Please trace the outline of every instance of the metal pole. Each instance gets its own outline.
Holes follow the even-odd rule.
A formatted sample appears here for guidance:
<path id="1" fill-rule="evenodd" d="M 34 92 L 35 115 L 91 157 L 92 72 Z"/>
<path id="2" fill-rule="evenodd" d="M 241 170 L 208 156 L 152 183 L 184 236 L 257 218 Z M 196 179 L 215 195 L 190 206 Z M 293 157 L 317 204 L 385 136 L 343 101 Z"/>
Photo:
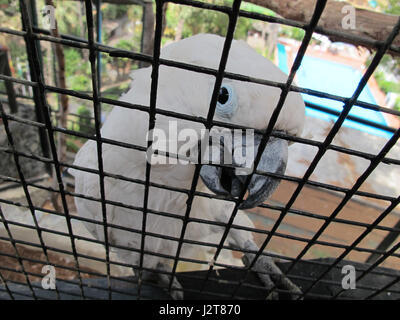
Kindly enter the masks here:
<path id="1" fill-rule="evenodd" d="M 400 234 L 400 232 L 394 230 L 389 232 L 381 242 L 376 249 L 378 251 L 386 251 L 395 241 Z M 378 260 L 377 259 L 382 255 L 374 251 L 368 258 L 366 262 L 371 264 L 376 262 Z M 400 229 L 400 220 L 399 220 L 394 227 L 396 229 Z"/>
<path id="2" fill-rule="evenodd" d="M 96 0 L 97 13 L 96 17 L 97 31 L 97 41 L 98 43 L 102 43 L 102 18 L 101 7 L 102 1 L 100 0 Z M 101 69 L 101 52 L 97 50 L 97 75 L 98 87 L 98 91 L 101 97 Z M 99 103 L 99 107 L 101 110 L 101 106 Z M 100 109 L 99 111 L 100 116 L 101 114 Z"/>
<path id="3" fill-rule="evenodd" d="M 5 85 L 8 98 L 8 103 L 10 110 L 11 113 L 17 113 L 18 111 L 18 105 L 16 100 L 16 96 L 13 84 L 11 81 L 5 81 Z M 8 49 L 6 48 L 2 48 L 0 44 L 0 73 L 4 73 L 3 74 L 11 77 L 12 76 L 8 58 Z"/>
<path id="4" fill-rule="evenodd" d="M 40 42 L 35 39 L 33 46 L 37 53 L 38 60 L 34 60 L 32 56 L 28 54 L 29 67 L 31 79 L 32 81 L 37 82 L 40 80 L 36 78 L 35 69 L 35 64 L 39 64 L 39 68 L 42 70 L 43 65 L 42 61 L 42 57 L 40 47 Z M 33 92 L 33 96 L 35 104 L 35 110 L 36 120 L 41 123 L 44 123 L 44 117 L 43 112 L 46 108 L 41 102 L 39 91 L 38 87 L 32 87 Z M 43 156 L 48 158 L 50 157 L 49 144 L 48 138 L 46 132 L 45 128 L 38 128 L 39 135 L 40 141 L 42 148 Z M 37 23 L 36 4 L 35 0 L 26 1 L 28 7 L 32 18 L 33 26 L 37 27 Z M 45 167 L 47 172 L 51 175 L 52 171 L 51 165 L 46 162 Z M 21 17 L 22 22 L 23 30 L 26 31 L 27 27 L 23 18 Z M 25 39 L 26 46 L 28 51 L 28 46 L 27 39 Z"/>

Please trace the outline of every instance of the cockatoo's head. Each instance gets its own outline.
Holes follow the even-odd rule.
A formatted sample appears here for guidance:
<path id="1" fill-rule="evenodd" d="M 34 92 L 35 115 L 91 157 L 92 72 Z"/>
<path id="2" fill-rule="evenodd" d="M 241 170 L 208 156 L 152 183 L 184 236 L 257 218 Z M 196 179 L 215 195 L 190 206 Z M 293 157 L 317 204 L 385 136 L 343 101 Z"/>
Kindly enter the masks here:
<path id="1" fill-rule="evenodd" d="M 223 79 L 215 115 L 212 119 L 250 128 L 265 130 L 282 91 L 278 88 L 242 81 Z M 159 75 L 157 97 L 157 108 L 165 109 L 193 116 L 207 118 L 215 81 L 214 76 L 161 65 L 159 69 Z M 200 34 L 168 45 L 161 50 L 161 58 L 187 63 L 209 68 L 218 69 L 225 39 L 219 36 L 208 34 Z M 227 64 L 226 71 L 251 77 L 284 83 L 287 79 L 286 75 L 270 61 L 257 53 L 243 41 L 233 41 L 231 47 Z M 204 183 L 209 189 L 217 194 L 235 197 L 239 195 L 246 176 L 236 174 L 235 169 L 204 164 L 201 169 L 200 175 Z M 290 92 L 273 130 L 282 131 L 291 135 L 300 135 L 303 128 L 305 113 L 305 105 L 299 93 Z M 288 144 L 286 140 L 270 137 L 259 164 L 256 170 L 281 174 L 285 173 L 288 151 Z M 254 207 L 262 203 L 275 189 L 279 183 L 279 179 L 254 174 L 248 188 L 248 197 L 242 204 L 242 208 Z M 185 129 L 194 129 L 199 131 L 205 127 L 198 123 L 164 116 L 157 114 L 156 127 L 168 132 L 171 121 L 177 121 L 178 133 Z M 132 86 L 137 86 L 137 91 L 150 93 L 150 77 L 151 67 L 135 72 Z M 262 137 L 256 134 L 254 138 L 255 155 Z M 148 104 L 149 94 L 142 100 L 135 103 Z M 244 139 L 240 139 L 242 144 L 249 143 Z M 141 81 L 144 77 L 148 81 Z"/>

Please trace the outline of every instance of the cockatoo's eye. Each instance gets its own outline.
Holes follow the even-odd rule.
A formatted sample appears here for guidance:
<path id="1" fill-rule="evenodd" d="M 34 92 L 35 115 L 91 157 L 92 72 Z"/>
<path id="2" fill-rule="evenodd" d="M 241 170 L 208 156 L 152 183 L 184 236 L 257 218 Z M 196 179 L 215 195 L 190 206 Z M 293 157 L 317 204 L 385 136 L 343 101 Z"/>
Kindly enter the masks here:
<path id="1" fill-rule="evenodd" d="M 237 106 L 237 98 L 234 90 L 233 87 L 227 84 L 223 84 L 220 89 L 216 110 L 216 112 L 220 117 L 227 118 L 231 118 L 234 114 L 236 112 Z"/>

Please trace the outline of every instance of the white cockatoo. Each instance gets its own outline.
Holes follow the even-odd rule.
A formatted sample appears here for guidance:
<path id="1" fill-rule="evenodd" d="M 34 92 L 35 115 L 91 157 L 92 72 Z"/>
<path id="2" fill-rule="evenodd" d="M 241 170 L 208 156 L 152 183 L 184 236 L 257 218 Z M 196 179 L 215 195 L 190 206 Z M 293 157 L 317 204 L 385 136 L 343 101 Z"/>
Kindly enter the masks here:
<path id="1" fill-rule="evenodd" d="M 265 129 L 278 102 L 281 89 L 249 82 L 224 79 L 220 91 L 214 120 L 256 129 Z M 215 76 L 162 65 L 159 68 L 159 75 L 156 108 L 192 116 L 206 118 L 210 107 L 211 97 L 215 82 Z M 230 167 L 202 164 L 197 190 L 221 195 L 218 200 L 195 195 L 190 213 L 191 218 L 227 223 L 235 204 L 228 200 L 239 195 L 246 177 Z M 146 232 L 180 238 L 183 222 L 171 215 L 183 216 L 186 211 L 188 198 L 186 193 L 151 186 L 149 192 Z M 217 69 L 219 64 L 225 39 L 217 35 L 199 34 L 164 47 L 161 51 L 161 58 Z M 147 147 L 149 116 L 147 112 L 115 106 L 106 119 L 101 130 L 102 137 L 140 146 Z M 231 46 L 226 71 L 272 81 L 285 82 L 288 77 L 271 62 L 257 53 L 244 42 L 234 40 Z M 146 163 L 149 153 L 139 150 L 103 143 L 102 156 L 105 172 L 145 181 Z M 155 138 L 152 148 L 177 154 L 185 142 L 185 132 L 197 132 L 200 140 L 203 125 L 199 123 L 156 114 L 155 129 L 166 133 Z M 159 157 L 157 161 L 152 160 L 150 182 L 190 190 L 196 165 L 191 162 L 171 161 L 162 164 L 162 154 L 154 155 L 149 157 Z M 305 105 L 299 93 L 290 92 L 273 129 L 297 136 L 302 132 L 305 114 Z M 141 208 L 144 201 L 144 185 L 117 179 L 105 177 L 105 195 L 107 200 Z M 132 265 L 139 265 L 142 234 L 108 227 L 108 240 L 111 245 L 130 247 L 136 251 L 113 248 L 119 259 Z M 264 150 L 257 169 L 281 174 L 285 172 L 288 153 L 288 144 L 286 140 L 271 137 Z M 119 99 L 132 104 L 149 106 L 152 68 L 148 67 L 134 71 L 130 90 Z M 274 285 L 297 293 L 301 292 L 275 265 L 271 258 L 261 255 L 253 267 L 267 288 Z M 267 176 L 254 174 L 247 190 L 248 196 L 241 205 L 241 209 L 254 207 L 266 200 L 279 184 L 279 180 Z M 106 209 L 108 223 L 141 231 L 143 211 L 107 204 Z M 75 192 L 100 199 L 99 175 L 70 168 L 75 180 Z M 178 241 L 146 235 L 144 247 L 146 252 L 154 252 L 173 257 L 177 254 Z M 224 227 L 195 221 L 190 221 L 183 238 L 198 241 L 212 234 L 222 235 Z M 77 153 L 74 165 L 98 170 L 97 144 L 91 139 Z M 258 250 L 251 232 L 236 228 L 231 228 L 225 243 L 246 250 Z M 86 218 L 103 221 L 101 203 L 75 197 L 78 214 Z M 143 267 L 156 270 L 171 271 L 173 260 L 145 253 L 143 260 Z M 104 225 L 85 222 L 85 226 L 96 239 L 104 241 Z M 239 210 L 234 221 L 235 225 L 254 227 L 244 211 Z M 165 287 L 172 281 L 172 289 L 180 289 L 179 283 L 167 274 L 158 274 L 158 279 Z M 184 257 L 193 251 L 194 244 L 183 243 L 180 256 Z M 253 142 L 240 139 L 240 144 L 253 144 L 256 153 L 261 137 L 255 133 Z M 183 298 L 182 290 L 171 290 L 172 297 Z M 243 261 L 251 261 L 255 254 L 245 254 Z M 168 216 L 158 215 L 157 211 L 172 214 Z M 273 275 L 260 274 L 263 270 Z M 198 246 L 198 250 L 204 250 L 205 246 Z M 144 272 L 143 277 L 150 273 Z"/>

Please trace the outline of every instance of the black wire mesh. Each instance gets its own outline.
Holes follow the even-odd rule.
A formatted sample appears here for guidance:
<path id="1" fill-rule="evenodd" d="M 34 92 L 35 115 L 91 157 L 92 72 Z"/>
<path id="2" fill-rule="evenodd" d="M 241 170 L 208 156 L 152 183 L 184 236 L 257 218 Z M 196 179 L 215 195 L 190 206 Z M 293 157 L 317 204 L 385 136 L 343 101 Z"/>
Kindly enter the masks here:
<path id="1" fill-rule="evenodd" d="M 10 243 L 14 250 L 12 254 L 0 251 L 0 256 L 18 259 L 20 270 L 13 270 L 0 264 L 0 279 L 3 286 L 0 290 L 6 292 L 12 300 L 17 295 L 38 299 L 42 298 L 37 291 L 41 286 L 31 281 L 30 276 L 43 277 L 43 274 L 27 271 L 24 265 L 29 262 L 42 264 L 76 272 L 77 280 L 57 280 L 79 287 L 79 294 L 67 292 L 55 287 L 56 299 L 63 293 L 86 299 L 97 299 L 84 293 L 89 286 L 106 292 L 108 300 L 113 298 L 113 293 L 123 293 L 111 285 L 113 281 L 130 282 L 134 280 L 112 276 L 111 266 L 129 267 L 138 272 L 137 294 L 131 297 L 142 297 L 143 289 L 142 271 L 154 271 L 174 276 L 177 271 L 178 262 L 187 262 L 208 266 L 205 276 L 186 273 L 180 276 L 201 281 L 200 290 L 184 289 L 226 298 L 242 298 L 239 291 L 243 287 L 265 289 L 247 282 L 252 267 L 258 257 L 262 255 L 284 259 L 291 262 L 285 272 L 293 281 L 302 280 L 308 282 L 300 298 L 320 298 L 324 296 L 309 292 L 318 284 L 328 283 L 341 288 L 341 283 L 328 280 L 324 277 L 333 269 L 339 269 L 341 264 L 349 253 L 355 251 L 379 257 L 374 263 L 362 269 L 357 281 L 370 274 L 383 275 L 394 279 L 383 287 L 361 285 L 369 293 L 365 298 L 370 299 L 383 292 L 400 293 L 393 288 L 400 278 L 377 267 L 389 257 L 400 258 L 400 242 L 388 249 L 382 250 L 360 247 L 360 243 L 374 230 L 384 231 L 397 235 L 400 231 L 399 226 L 391 227 L 379 225 L 399 204 L 400 198 L 358 190 L 380 163 L 400 166 L 400 160 L 386 155 L 397 142 L 400 134 L 400 129 L 381 125 L 348 114 L 353 106 L 400 116 L 400 112 L 381 106 L 359 101 L 359 96 L 387 50 L 400 53 L 400 49 L 391 44 L 400 31 L 400 18 L 385 42 L 374 41 L 340 32 L 340 38 L 355 41 L 362 45 L 372 45 L 377 51 L 352 96 L 347 98 L 296 86 L 292 83 L 314 32 L 325 35 L 338 35 L 317 25 L 325 7 L 327 0 L 317 0 L 310 22 L 304 23 L 240 10 L 241 1 L 237 0 L 229 7 L 189 0 L 156 1 L 156 21 L 153 56 L 110 47 L 95 40 L 95 22 L 91 0 L 85 0 L 88 40 L 69 35 L 53 36 L 47 31 L 34 24 L 27 1 L 20 0 L 20 10 L 23 27 L 22 31 L 0 27 L 0 32 L 24 38 L 31 72 L 31 80 L 24 80 L 1 74 L 0 80 L 32 87 L 33 96 L 15 95 L 19 99 L 34 99 L 37 121 L 28 120 L 7 112 L 0 100 L 1 117 L 10 147 L 0 147 L 0 151 L 13 156 L 18 174 L 17 178 L 0 175 L 1 180 L 23 187 L 26 203 L 0 198 L 0 203 L 29 209 L 34 225 L 7 220 L 0 206 L 0 217 L 8 236 L 0 236 L 0 240 Z M 151 182 L 151 163 L 146 164 L 145 180 L 135 179 L 104 171 L 102 145 L 107 144 L 146 152 L 152 142 L 145 147 L 101 137 L 101 105 L 106 104 L 149 113 L 149 130 L 154 128 L 157 114 L 204 124 L 206 129 L 216 126 L 232 129 L 240 127 L 213 119 L 220 88 L 224 78 L 255 83 L 281 89 L 280 97 L 266 129 L 255 131 L 263 135 L 259 150 L 263 150 L 271 136 L 314 147 L 319 149 L 302 178 L 256 171 L 260 175 L 266 175 L 297 184 L 295 190 L 284 205 L 265 203 L 259 206 L 280 213 L 269 231 L 234 224 L 234 220 L 245 195 L 245 191 L 236 199 L 232 199 L 235 205 L 228 222 L 224 223 L 191 217 L 190 213 L 194 197 L 222 199 L 221 196 L 196 191 L 201 165 L 197 163 L 190 189 L 183 189 Z M 238 17 L 243 17 L 271 23 L 276 23 L 303 29 L 305 33 L 286 83 L 258 79 L 225 71 Z M 160 58 L 163 17 L 163 6 L 166 2 L 219 12 L 228 15 L 229 21 L 220 62 L 217 70 Z M 160 64 L 215 76 L 215 81 L 209 111 L 205 118 L 174 112 L 157 107 L 157 87 Z M 296 92 L 329 99 L 343 103 L 343 109 L 340 113 L 308 102 L 307 106 L 339 116 L 323 142 L 293 136 L 273 130 L 289 92 Z M 101 71 L 98 67 L 100 54 L 152 63 L 151 97 L 149 106 L 133 104 L 105 97 L 100 93 Z M 90 93 L 60 88 L 45 83 L 41 60 L 40 41 L 60 44 L 89 51 L 92 89 Z M 347 188 L 311 180 L 311 176 L 321 159 L 328 150 L 368 160 L 370 164 L 351 188 Z M 377 155 L 333 144 L 333 140 L 346 119 L 369 125 L 393 134 Z M 86 124 L 92 131 L 88 132 L 59 127 L 52 119 L 52 111 L 46 98 L 49 93 L 81 99 L 93 104 L 94 118 L 88 117 Z M 98 170 L 74 165 L 59 159 L 55 137 L 58 134 L 95 141 L 97 146 Z M 293 205 L 305 186 L 343 194 L 341 201 L 329 216 L 295 209 Z M 360 196 L 368 199 L 390 202 L 389 206 L 370 224 L 337 217 L 354 196 Z M 145 189 L 142 208 L 107 199 L 104 184 L 105 177 L 143 185 Z M 148 208 L 149 187 L 155 187 L 187 194 L 187 206 L 184 216 Z M 62 168 L 71 168 L 99 175 L 100 199 L 68 190 L 63 174 Z M 12 121 L 37 128 L 40 134 L 43 150 L 41 155 L 16 150 L 9 125 Z M 282 222 L 288 214 L 315 219 L 323 223 L 311 238 L 287 234 L 278 230 Z M 107 222 L 107 204 L 143 212 L 142 226 L 139 230 Z M 245 230 L 265 237 L 258 251 L 247 251 L 225 245 L 225 241 L 231 228 Z M 219 244 L 185 239 L 186 226 L 191 222 L 219 226 L 225 229 Z M 148 213 L 177 219 L 183 223 L 179 238 L 146 231 L 146 218 Z M 334 222 L 366 229 L 349 245 L 319 239 L 325 230 Z M 36 179 L 26 179 L 20 165 L 21 158 L 45 163 L 52 172 L 57 184 L 51 186 L 42 185 Z M 67 197 L 76 197 L 101 203 L 102 221 L 71 215 Z M 213 271 L 216 266 L 233 270 L 245 270 L 240 279 L 227 281 L 233 291 L 224 294 L 206 291 L 210 282 L 220 283 L 222 279 L 213 277 Z M 304 243 L 304 247 L 295 258 L 264 252 L 273 237 L 292 240 Z M 132 248 L 111 243 L 108 238 L 108 228 L 123 230 L 141 235 L 141 248 Z M 255 253 L 255 258 L 248 267 L 239 267 L 216 262 L 222 250 Z M 30 187 L 59 195 L 61 199 L 61 211 L 39 207 L 31 200 Z M 146 235 L 178 242 L 178 250 L 174 256 L 145 250 Z M 102 226 L 104 230 L 104 242 L 74 234 L 72 222 L 76 220 Z M 180 256 L 183 244 L 215 248 L 214 263 Z M 329 263 L 304 258 L 314 244 L 340 249 L 341 253 Z M 35 212 L 40 211 L 66 219 L 67 233 L 40 227 Z M 172 272 L 148 269 L 143 266 L 144 255 L 153 255 L 173 260 Z M 109 253 L 112 247 L 140 253 L 139 265 L 131 265 L 112 260 Z M 78 240 L 103 245 L 106 251 L 105 259 L 91 256 L 78 252 L 75 245 Z M 322 266 L 324 271 L 310 278 L 289 273 L 300 263 Z M 37 233 L 39 244 L 14 238 L 9 226 L 31 229 Z M 43 233 L 70 238 L 70 250 L 65 250 L 47 245 L 43 239 Z M 81 259 L 97 261 L 106 265 L 105 274 L 83 269 L 80 264 Z M 23 244 L 43 251 L 45 260 L 23 257 L 20 253 Z M 52 262 L 49 251 L 73 256 L 74 267 Z M 106 287 L 85 283 L 82 275 L 106 278 Z M 2 275 L 5 271 L 23 273 L 25 282 L 9 280 Z M 10 283 L 28 287 L 30 294 L 10 288 Z M 261 158 L 261 151 L 255 156 L 255 168 Z M 340 289 L 332 298 L 342 298 Z M 249 184 L 252 176 L 248 176 L 243 191 Z M 101 1 L 96 1 L 96 7 L 100 8 Z M 168 289 L 172 290 L 172 279 Z M 276 292 L 283 291 L 273 287 Z M 263 294 L 268 297 L 269 290 Z"/>

